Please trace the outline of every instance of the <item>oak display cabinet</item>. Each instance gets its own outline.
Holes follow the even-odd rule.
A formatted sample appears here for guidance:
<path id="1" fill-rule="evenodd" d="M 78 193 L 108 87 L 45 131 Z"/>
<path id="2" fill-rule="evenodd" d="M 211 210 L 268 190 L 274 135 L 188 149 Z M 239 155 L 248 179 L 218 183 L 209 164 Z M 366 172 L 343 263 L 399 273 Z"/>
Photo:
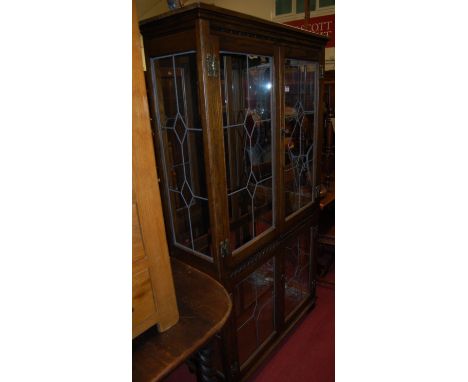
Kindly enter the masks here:
<path id="1" fill-rule="evenodd" d="M 231 381 L 245 379 L 315 302 L 315 257 L 317 242 L 319 179 L 319 159 L 323 113 L 321 104 L 325 37 L 206 4 L 194 4 L 181 9 L 141 22 L 140 27 L 144 43 L 149 99 L 167 232 L 171 255 L 211 275 L 221 282 L 231 296 L 233 309 L 227 324 L 215 341 L 218 357 L 215 361 L 220 379 Z"/>

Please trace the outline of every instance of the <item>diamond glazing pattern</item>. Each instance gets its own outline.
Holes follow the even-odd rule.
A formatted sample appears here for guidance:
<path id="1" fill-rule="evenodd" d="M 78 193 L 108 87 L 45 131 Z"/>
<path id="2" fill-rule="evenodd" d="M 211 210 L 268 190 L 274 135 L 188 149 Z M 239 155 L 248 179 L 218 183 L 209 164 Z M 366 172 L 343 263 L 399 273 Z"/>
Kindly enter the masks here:
<path id="1" fill-rule="evenodd" d="M 221 70 L 222 92 L 224 101 L 223 110 L 223 126 L 225 139 L 226 169 L 228 185 L 227 193 L 230 211 L 231 231 L 231 251 L 253 239 L 273 225 L 272 184 L 274 178 L 271 155 L 272 139 L 271 106 L 271 98 L 272 80 L 271 76 L 272 58 L 268 57 L 229 53 L 221 53 Z"/>
<path id="2" fill-rule="evenodd" d="M 209 244 L 209 218 L 203 156 L 202 131 L 198 109 L 198 96 L 196 90 L 196 67 L 195 54 L 189 52 L 181 54 L 152 59 L 153 74 L 156 79 L 157 120 L 160 145 L 163 152 L 164 172 L 168 181 L 166 186 L 169 198 L 170 216 L 173 239 L 175 243 L 200 255 L 211 256 Z"/>
<path id="3" fill-rule="evenodd" d="M 285 191 L 286 213 L 289 215 L 311 203 L 314 199 L 313 193 L 314 179 L 313 164 L 315 155 L 316 125 L 317 117 L 315 112 L 316 108 L 317 91 L 316 64 L 311 62 L 294 60 L 286 60 L 285 75 L 285 126 L 284 130 L 285 150 Z"/>

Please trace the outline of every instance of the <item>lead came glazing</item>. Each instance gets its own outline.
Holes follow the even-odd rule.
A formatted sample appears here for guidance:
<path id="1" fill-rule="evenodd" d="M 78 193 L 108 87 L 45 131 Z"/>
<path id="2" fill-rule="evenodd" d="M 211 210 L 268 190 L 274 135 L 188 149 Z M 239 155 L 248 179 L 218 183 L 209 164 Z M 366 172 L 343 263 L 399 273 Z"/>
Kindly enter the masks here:
<path id="1" fill-rule="evenodd" d="M 288 216 L 310 204 L 314 201 L 313 189 L 315 182 L 315 176 L 313 163 L 316 157 L 316 141 L 317 107 L 316 102 L 317 96 L 317 64 L 312 62 L 297 60 L 287 59 L 285 63 L 285 116 L 284 139 L 285 155 L 284 182 L 286 215 Z"/>
<path id="2" fill-rule="evenodd" d="M 225 159 L 228 190 L 229 216 L 231 233 L 230 242 L 232 251 L 253 239 L 273 226 L 274 207 L 272 186 L 274 179 L 271 150 L 272 150 L 272 122 L 271 118 L 272 100 L 272 58 L 263 56 L 229 53 L 222 53 L 220 61 L 221 71 L 221 82 L 223 102 L 223 125 L 225 145 Z"/>
<path id="3" fill-rule="evenodd" d="M 190 52 L 181 54 L 152 59 L 153 78 L 155 78 L 157 123 L 161 149 L 163 153 L 163 168 L 167 181 L 166 188 L 169 201 L 171 229 L 174 243 L 199 255 L 211 257 L 209 230 L 210 226 L 203 149 L 203 133 L 198 108 L 198 94 L 196 88 L 197 77 L 195 53 Z"/>

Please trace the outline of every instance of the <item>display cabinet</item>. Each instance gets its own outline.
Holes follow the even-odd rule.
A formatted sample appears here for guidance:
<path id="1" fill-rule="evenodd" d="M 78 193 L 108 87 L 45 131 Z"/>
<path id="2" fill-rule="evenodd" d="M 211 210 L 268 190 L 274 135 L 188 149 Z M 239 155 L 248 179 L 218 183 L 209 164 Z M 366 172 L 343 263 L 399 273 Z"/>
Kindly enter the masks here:
<path id="1" fill-rule="evenodd" d="M 233 310 L 225 327 L 217 337 L 215 362 L 220 378 L 228 381 L 245 379 L 315 302 L 315 255 L 317 248 L 318 201 L 320 185 L 319 158 L 323 124 L 322 83 L 326 37 L 205 4 L 195 4 L 140 23 L 145 51 L 149 99 L 160 182 L 164 195 L 164 212 L 171 255 L 200 269 L 218 279 L 231 295 Z"/>

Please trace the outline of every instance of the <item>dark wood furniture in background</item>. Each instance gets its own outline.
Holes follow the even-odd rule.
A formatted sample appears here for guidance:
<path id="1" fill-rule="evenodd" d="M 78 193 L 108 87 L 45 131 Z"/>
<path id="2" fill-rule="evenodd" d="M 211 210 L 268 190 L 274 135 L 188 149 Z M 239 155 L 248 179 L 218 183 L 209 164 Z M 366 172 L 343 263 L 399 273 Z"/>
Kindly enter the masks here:
<path id="1" fill-rule="evenodd" d="M 322 179 L 322 183 L 325 187 L 326 191 L 334 196 L 335 184 L 335 132 L 333 124 L 334 124 L 335 112 L 335 71 L 326 71 L 324 79 L 324 96 L 323 100 L 324 106 L 324 125 L 323 123 L 324 130 L 322 148 L 322 169 L 321 173 Z"/>
<path id="2" fill-rule="evenodd" d="M 171 255 L 211 275 L 227 289 L 233 303 L 233 310 L 224 329 L 215 338 L 217 376 L 227 381 L 246 379 L 294 325 L 315 304 L 315 259 L 317 248 L 320 178 L 319 156 L 323 126 L 322 83 L 326 37 L 205 4 L 195 4 L 139 23 L 144 40 L 149 98 L 161 186 L 164 193 L 164 212 Z"/>
<path id="3" fill-rule="evenodd" d="M 335 244 L 335 131 L 333 126 L 335 114 L 335 71 L 326 71 L 324 81 L 324 129 L 322 149 L 322 169 L 321 174 L 324 193 L 323 197 L 320 202 L 321 209 L 319 223 L 319 250 L 317 260 L 317 269 L 319 277 L 325 275 L 332 266 L 334 262 Z"/>
<path id="4" fill-rule="evenodd" d="M 149 382 L 158 381 L 167 375 L 182 363 L 194 355 L 199 381 L 211 381 L 214 373 L 211 362 L 212 346 L 209 342 L 222 327 L 230 314 L 232 306 L 230 298 L 225 289 L 211 277 L 180 261 L 172 259 L 172 267 L 180 317 L 178 323 L 164 333 L 159 333 L 154 327 L 133 340 L 133 356 L 132 369 L 134 382 Z"/>

